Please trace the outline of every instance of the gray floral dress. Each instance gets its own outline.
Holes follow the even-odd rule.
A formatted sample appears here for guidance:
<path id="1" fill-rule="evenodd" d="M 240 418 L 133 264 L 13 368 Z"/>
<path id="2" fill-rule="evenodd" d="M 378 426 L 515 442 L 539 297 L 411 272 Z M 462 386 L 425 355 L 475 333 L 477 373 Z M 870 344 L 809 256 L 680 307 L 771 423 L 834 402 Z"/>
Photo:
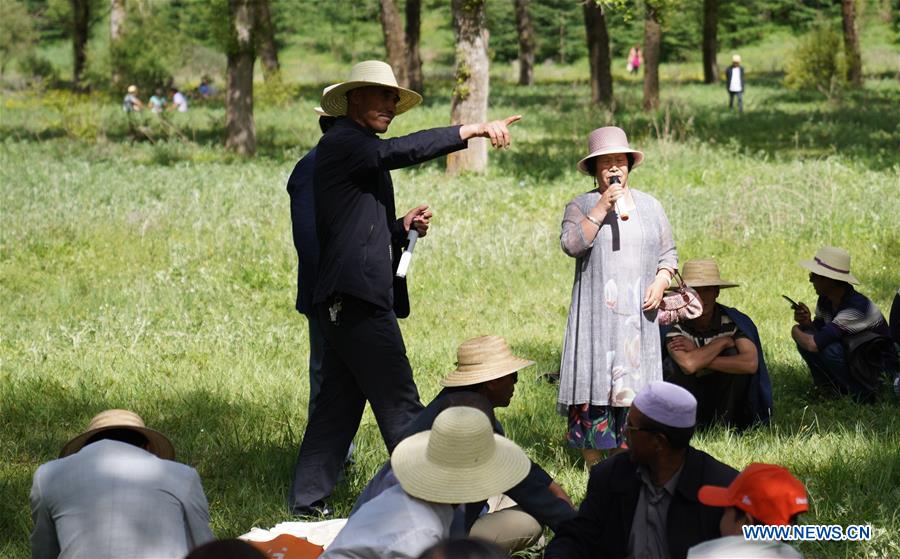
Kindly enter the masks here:
<path id="1" fill-rule="evenodd" d="M 635 207 L 629 220 L 621 221 L 614 212 L 608 213 L 595 239 L 585 239 L 581 227 L 584 217 L 599 200 L 600 193 L 595 190 L 578 196 L 567 205 L 562 223 L 560 243 L 564 252 L 576 259 L 574 283 L 563 348 L 559 386 L 558 405 L 561 413 L 569 413 L 572 406 L 607 406 L 617 408 L 628 408 L 636 394 L 650 382 L 662 379 L 660 339 L 656 311 L 645 313 L 641 311 L 644 294 L 660 268 L 677 269 L 677 255 L 670 225 L 661 204 L 650 195 L 630 188 Z"/>

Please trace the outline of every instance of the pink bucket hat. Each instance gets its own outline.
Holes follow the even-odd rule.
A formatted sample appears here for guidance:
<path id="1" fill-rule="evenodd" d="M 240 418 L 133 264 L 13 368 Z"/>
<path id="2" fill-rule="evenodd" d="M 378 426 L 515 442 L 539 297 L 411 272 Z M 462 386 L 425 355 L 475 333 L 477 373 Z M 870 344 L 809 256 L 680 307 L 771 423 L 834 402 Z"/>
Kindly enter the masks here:
<path id="1" fill-rule="evenodd" d="M 610 126 L 597 129 L 591 132 L 588 138 L 588 146 L 589 154 L 577 163 L 577 168 L 583 173 L 589 175 L 586 164 L 589 159 L 603 155 L 621 153 L 630 153 L 634 154 L 634 162 L 633 167 L 637 166 L 643 161 L 644 156 L 643 152 L 632 149 L 629 145 L 626 133 L 621 128 L 613 126 Z"/>

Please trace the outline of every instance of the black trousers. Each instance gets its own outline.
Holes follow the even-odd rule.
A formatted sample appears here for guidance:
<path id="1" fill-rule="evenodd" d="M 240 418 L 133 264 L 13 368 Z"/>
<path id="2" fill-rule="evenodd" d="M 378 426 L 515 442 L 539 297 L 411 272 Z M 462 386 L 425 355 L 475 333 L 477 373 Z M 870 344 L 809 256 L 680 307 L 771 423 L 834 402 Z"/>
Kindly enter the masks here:
<path id="1" fill-rule="evenodd" d="M 699 377 L 685 374 L 670 356 L 664 360 L 664 373 L 666 381 L 680 386 L 691 392 L 697 400 L 697 427 L 706 427 L 718 422 L 741 430 L 751 426 L 752 420 L 749 410 L 749 388 L 752 375 L 715 372 Z M 730 348 L 722 354 L 732 353 L 734 349 Z"/>
<path id="2" fill-rule="evenodd" d="M 364 301 L 343 294 L 340 298 L 341 308 L 334 322 L 328 308 L 334 301 L 315 306 L 325 342 L 322 365 L 323 381 L 306 428 L 299 452 L 289 502 L 292 509 L 307 507 L 329 496 L 338 480 L 349 445 L 358 429 L 368 399 L 389 453 L 400 442 L 405 426 L 423 409 L 414 380 L 397 320 L 393 310 L 386 310 Z"/>

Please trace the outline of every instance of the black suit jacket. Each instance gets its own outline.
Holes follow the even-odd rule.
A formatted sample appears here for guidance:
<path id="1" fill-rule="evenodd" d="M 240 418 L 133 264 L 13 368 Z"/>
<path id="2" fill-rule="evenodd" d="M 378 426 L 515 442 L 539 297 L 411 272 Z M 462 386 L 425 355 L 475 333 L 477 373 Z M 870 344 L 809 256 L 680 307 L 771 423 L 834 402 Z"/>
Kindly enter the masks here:
<path id="1" fill-rule="evenodd" d="M 347 294 L 389 310 L 393 308 L 393 260 L 405 241 L 406 235 L 400 222 L 396 217 L 393 187 L 389 170 L 407 167 L 466 147 L 468 143 L 460 139 L 458 126 L 421 131 L 402 137 L 381 140 L 374 132 L 345 117 L 340 119 L 324 135 L 317 146 L 313 180 L 315 197 L 316 229 L 320 250 L 318 276 L 313 300 L 315 304 L 324 302 L 335 293 Z"/>
<path id="2" fill-rule="evenodd" d="M 624 558 L 627 554 L 633 519 L 639 496 L 641 484 L 636 464 L 632 463 L 628 453 L 622 453 L 600 463 L 591 470 L 587 493 L 576 518 L 562 524 L 543 555 L 547 559 L 594 558 Z M 701 542 L 720 537 L 719 524 L 724 509 L 703 505 L 697 499 L 697 492 L 702 485 L 727 486 L 738 475 L 736 470 L 716 460 L 704 452 L 689 447 L 685 457 L 685 463 L 667 514 L 667 527 L 668 545 L 671 559 L 684 559 L 689 548 Z"/>

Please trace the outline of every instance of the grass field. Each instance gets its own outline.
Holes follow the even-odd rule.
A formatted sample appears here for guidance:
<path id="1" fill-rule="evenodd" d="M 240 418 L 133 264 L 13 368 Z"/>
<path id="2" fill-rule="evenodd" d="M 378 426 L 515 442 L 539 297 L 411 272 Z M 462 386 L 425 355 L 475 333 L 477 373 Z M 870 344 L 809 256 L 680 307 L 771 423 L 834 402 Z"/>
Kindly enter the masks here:
<path id="1" fill-rule="evenodd" d="M 786 92 L 770 69 L 751 77 L 744 116 L 726 112 L 724 87 L 696 84 L 684 67 L 664 71 L 663 108 L 653 115 L 640 112 L 640 82 L 619 80 L 615 113 L 586 107 L 588 84 L 557 74 L 526 90 L 495 79 L 490 116 L 523 113 L 511 150 L 491 155 L 491 170 L 485 176 L 444 177 L 441 161 L 394 173 L 398 209 L 425 201 L 436 211 L 432 230 L 419 246 L 410 277 L 413 315 L 401 324 L 423 401 L 438 393 L 438 379 L 454 367 L 456 345 L 483 332 L 504 335 L 516 352 L 538 362 L 521 376 L 513 406 L 499 413 L 509 433 L 579 501 L 587 481 L 579 460 L 561 444 L 565 421 L 555 413 L 555 387 L 538 380 L 539 373 L 557 370 L 574 264 L 557 246 L 564 203 L 592 185 L 574 170 L 591 129 L 614 122 L 626 129 L 647 160 L 631 177 L 632 186 L 657 196 L 672 222 L 680 258 L 716 257 L 725 276 L 742 283 L 720 299 L 756 319 L 774 385 L 776 417 L 771 428 L 739 436 L 719 428 L 698 435 L 696 445 L 738 469 L 755 460 L 785 464 L 808 485 L 812 504 L 805 523 L 873 525 L 872 542 L 801 544 L 808 557 L 897 557 L 900 553 L 900 408 L 889 396 L 873 407 L 811 397 L 809 379 L 789 339 L 791 315 L 781 293 L 812 303 L 815 297 L 798 262 L 826 243 L 850 249 L 861 289 L 886 312 L 900 283 L 900 112 L 900 87 L 895 79 L 870 76 L 865 89 L 826 101 L 817 95 Z M 289 519 L 285 499 L 307 413 L 306 323 L 293 309 L 295 267 L 285 182 L 294 162 L 316 142 L 317 130 L 311 110 L 321 83 L 291 86 L 289 102 L 257 106 L 260 156 L 239 160 L 220 149 L 222 106 L 197 107 L 162 124 L 148 115 L 130 123 L 115 101 L 59 94 L 4 93 L 0 99 L 0 191 L 3 200 L 0 251 L 0 557 L 28 556 L 30 475 L 101 409 L 130 407 L 173 439 L 179 459 L 197 468 L 204 480 L 216 535 L 231 536 Z M 346 514 L 361 487 L 386 457 L 374 419 L 368 412 L 357 438 L 356 464 L 334 497 L 338 513 Z M 431 79 L 426 104 L 396 120 L 392 135 L 448 123 L 450 84 Z"/>

